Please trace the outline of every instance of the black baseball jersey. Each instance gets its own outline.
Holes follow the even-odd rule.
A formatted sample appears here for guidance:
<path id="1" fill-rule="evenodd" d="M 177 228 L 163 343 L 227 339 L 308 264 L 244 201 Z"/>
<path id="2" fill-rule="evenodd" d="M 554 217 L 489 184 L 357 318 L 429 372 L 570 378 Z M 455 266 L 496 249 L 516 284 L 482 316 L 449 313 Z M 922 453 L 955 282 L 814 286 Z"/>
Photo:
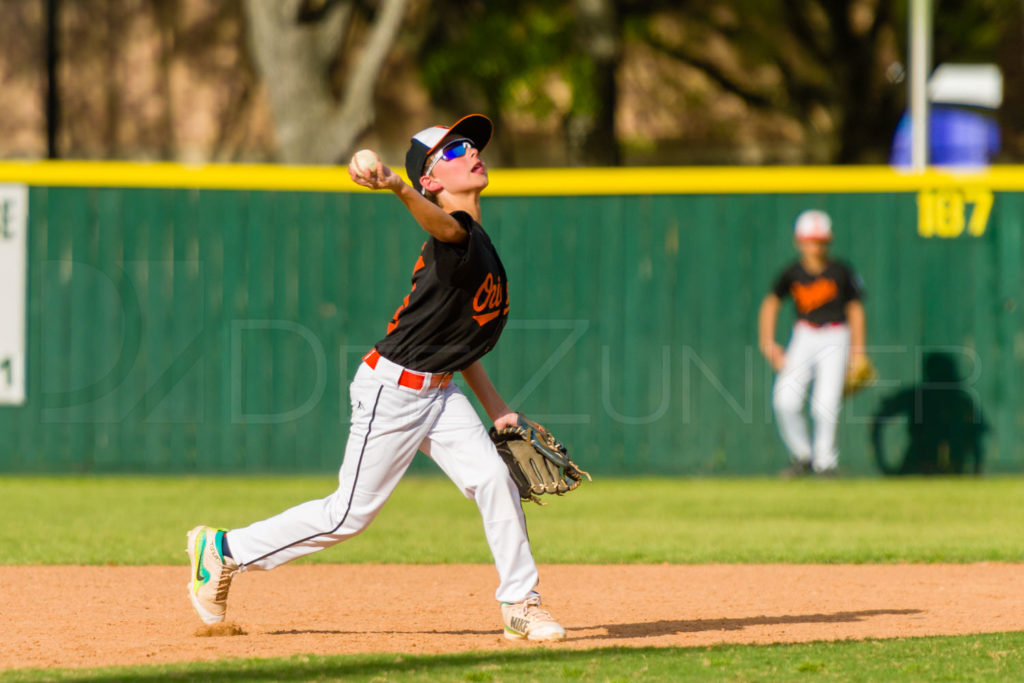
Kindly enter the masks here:
<path id="1" fill-rule="evenodd" d="M 772 289 L 773 293 L 781 299 L 791 295 L 795 303 L 798 319 L 817 325 L 846 322 L 846 306 L 850 301 L 863 299 L 863 286 L 859 278 L 847 264 L 830 259 L 823 271 L 815 275 L 808 273 L 799 261 L 794 262 L 783 271 L 776 281 Z"/>
<path id="2" fill-rule="evenodd" d="M 468 239 L 462 244 L 446 243 L 431 237 L 423 246 L 412 275 L 412 287 L 388 325 L 387 335 L 374 346 L 384 358 L 412 370 L 435 373 L 461 371 L 491 350 L 497 342 L 507 320 L 509 304 L 506 274 L 496 250 L 482 226 L 465 212 L 458 211 L 451 214 L 468 232 Z"/>

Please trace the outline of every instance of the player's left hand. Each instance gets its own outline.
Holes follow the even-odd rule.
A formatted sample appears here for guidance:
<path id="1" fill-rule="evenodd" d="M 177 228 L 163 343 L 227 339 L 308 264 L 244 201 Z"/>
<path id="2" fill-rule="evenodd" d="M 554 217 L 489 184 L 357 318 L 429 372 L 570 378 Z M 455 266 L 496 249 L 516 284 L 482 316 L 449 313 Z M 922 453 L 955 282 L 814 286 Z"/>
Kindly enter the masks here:
<path id="1" fill-rule="evenodd" d="M 872 363 L 864 352 L 851 352 L 847 373 L 844 379 L 843 396 L 848 397 L 854 395 L 874 383 L 878 373 Z"/>
<path id="2" fill-rule="evenodd" d="M 517 425 L 519 416 L 517 412 L 510 411 L 505 414 L 498 417 L 494 421 L 494 428 L 497 432 L 507 428 L 513 427 Z"/>

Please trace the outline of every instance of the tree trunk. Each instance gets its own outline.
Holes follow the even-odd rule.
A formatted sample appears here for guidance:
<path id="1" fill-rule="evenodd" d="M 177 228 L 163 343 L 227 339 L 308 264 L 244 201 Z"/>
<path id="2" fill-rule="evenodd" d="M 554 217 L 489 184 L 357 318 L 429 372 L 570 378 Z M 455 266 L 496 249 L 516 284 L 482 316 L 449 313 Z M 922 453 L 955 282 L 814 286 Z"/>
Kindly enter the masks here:
<path id="1" fill-rule="evenodd" d="M 375 120 L 374 87 L 406 11 L 408 0 L 382 0 L 364 42 L 354 46 L 360 51 L 359 57 L 346 61 L 351 64 L 340 99 L 331 90 L 330 73 L 347 31 L 354 8 L 352 0 L 332 4 L 316 21 L 299 21 L 300 0 L 247 0 L 245 6 L 249 22 L 250 46 L 258 72 L 266 85 L 276 132 L 280 159 L 286 163 L 329 164 L 347 157 L 356 141 Z"/>
<path id="2" fill-rule="evenodd" d="M 615 135 L 615 113 L 617 98 L 616 73 L 621 57 L 621 42 L 617 14 L 612 0 L 575 0 L 578 20 L 577 46 L 593 67 L 590 85 L 593 100 L 582 106 L 575 104 L 566 124 L 570 163 L 575 165 L 596 166 L 614 166 L 619 164 L 620 158 Z"/>

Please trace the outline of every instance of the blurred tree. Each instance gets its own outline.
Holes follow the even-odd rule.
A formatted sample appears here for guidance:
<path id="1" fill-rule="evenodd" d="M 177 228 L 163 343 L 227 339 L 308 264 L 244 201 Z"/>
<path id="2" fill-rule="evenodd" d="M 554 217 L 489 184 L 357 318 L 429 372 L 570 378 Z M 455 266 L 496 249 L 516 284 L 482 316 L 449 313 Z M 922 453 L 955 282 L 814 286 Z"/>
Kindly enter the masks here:
<path id="1" fill-rule="evenodd" d="M 46 95 L 45 2 L 19 2 L 4 7 L 3 19 L 0 23 L 0 112 L 0 156 L 45 156 L 47 152 L 46 127 Z"/>
<path id="2" fill-rule="evenodd" d="M 615 165 L 619 160 L 614 121 L 618 91 L 615 78 L 621 57 L 620 33 L 614 0 L 575 0 L 565 3 L 525 0 L 496 4 L 478 0 L 442 0 L 431 4 L 430 17 L 418 40 L 422 78 L 433 100 L 448 109 L 460 111 L 478 110 L 488 112 L 500 128 L 505 129 L 505 117 L 534 119 L 542 129 L 554 126 L 564 140 L 565 163 L 573 165 Z M 499 138 L 504 158 L 515 160 L 518 154 L 511 135 Z"/>
<path id="3" fill-rule="evenodd" d="M 519 0 L 496 6 L 477 0 L 444 0 L 435 4 L 420 51 L 424 81 L 434 101 L 458 110 L 479 109 L 518 121 L 529 116 L 544 131 L 552 120 L 564 144 L 563 164 L 608 165 L 620 162 L 624 144 L 650 148 L 643 158 L 665 163 L 665 153 L 681 157 L 682 163 L 884 163 L 905 101 L 906 3 L 883 0 L 716 0 L 578 0 L 554 4 L 536 0 Z M 1008 61 L 1008 84 L 1021 81 L 1020 49 L 1022 0 L 944 0 L 936 6 L 934 59 Z M 1024 106 L 1010 95 L 1003 116 L 1005 129 L 1020 128 Z M 522 157 L 508 135 L 504 140 L 506 158 L 518 163 Z M 996 57 L 1000 44 L 1005 58 Z"/>
<path id="4" fill-rule="evenodd" d="M 896 4 L 883 0 L 788 0 L 766 3 L 755 0 L 722 0 L 712 3 L 689 0 L 682 2 L 626 2 L 630 7 L 628 26 L 630 36 L 682 64 L 698 70 L 726 94 L 740 98 L 752 116 L 780 114 L 799 124 L 808 151 L 806 160 L 845 163 L 883 159 L 901 110 L 902 92 L 886 79 L 886 67 L 901 55 L 894 14 Z"/>
<path id="5" fill-rule="evenodd" d="M 757 0 L 650 0 L 621 0 L 628 37 L 702 73 L 725 94 L 740 98 L 752 117 L 770 118 L 781 115 L 801 126 L 806 161 L 836 163 L 883 162 L 906 102 L 907 3 L 884 0 L 784 0 L 768 3 Z M 1001 117 L 1011 140 L 1019 136 L 1024 112 L 1022 97 L 1022 53 L 1019 47 L 1024 28 L 1024 3 L 1020 0 L 943 0 L 934 2 L 933 62 L 999 62 L 1006 76 L 1008 96 Z"/>
<path id="6" fill-rule="evenodd" d="M 785 0 L 773 3 L 754 0 L 580 0 L 553 4 L 537 0 L 520 0 L 495 6 L 480 0 L 443 0 L 420 50 L 424 80 L 435 101 L 460 102 L 463 109 L 485 107 L 487 111 L 557 118 L 569 164 L 618 164 L 625 126 L 616 117 L 624 112 L 642 128 L 654 118 L 677 120 L 662 125 L 663 134 L 684 136 L 721 149 L 768 138 L 769 144 L 782 137 L 803 153 L 794 161 L 847 162 L 883 159 L 901 110 L 902 90 L 886 78 L 887 68 L 900 55 L 892 3 L 881 0 Z M 629 49 L 630 69 L 625 78 L 621 72 L 625 49 Z M 725 97 L 739 104 L 716 107 L 708 105 Z"/>
<path id="7" fill-rule="evenodd" d="M 598 165 L 616 165 L 620 162 L 615 125 L 615 119 L 618 90 L 616 76 L 622 55 L 622 42 L 617 9 L 613 0 L 575 0 L 576 26 L 574 33 L 576 49 L 582 58 L 574 61 L 582 69 L 572 81 L 578 94 L 569 115 L 566 128 L 569 143 L 570 163 L 589 166 Z"/>
<path id="8" fill-rule="evenodd" d="M 374 13 L 357 0 L 245 0 L 251 51 L 269 96 L 281 160 L 290 163 L 334 163 L 350 153 L 356 141 L 375 121 L 374 94 L 379 75 L 405 16 L 408 0 L 382 0 Z M 343 74 L 339 90 L 335 90 L 332 75 Z"/>
<path id="9" fill-rule="evenodd" d="M 555 3 L 539 0 L 265 0 L 111 0 L 101 3 L 63 3 L 58 27 L 59 136 L 55 142 L 63 157 L 334 163 L 360 145 L 373 145 L 393 158 L 404 152 L 410 129 L 469 111 L 488 112 L 502 130 L 493 149 L 502 165 L 849 163 L 883 162 L 905 100 L 906 0 L 565 0 Z M 999 115 L 1003 128 L 1004 161 L 1024 160 L 1024 0 L 936 0 L 934 60 L 998 62 L 1005 76 L 1005 100 Z M 46 0 L 7 3 L 0 35 L 0 157 L 46 155 L 45 56 Z"/>
<path id="10" fill-rule="evenodd" d="M 48 2 L 26 0 L 5 5 L 4 21 L 0 23 L 0 122 L 0 155 L 8 157 L 46 156 L 48 127 L 57 132 L 53 145 L 62 158 L 156 158 L 189 161 L 266 159 L 272 142 L 260 114 L 261 88 L 247 59 L 239 0 L 176 2 L 157 0 L 113 0 L 101 3 L 61 2 L 56 26 L 56 74 L 60 85 L 54 101 L 47 106 L 45 46 Z M 56 121 L 47 120 L 47 109 L 58 116 Z"/>

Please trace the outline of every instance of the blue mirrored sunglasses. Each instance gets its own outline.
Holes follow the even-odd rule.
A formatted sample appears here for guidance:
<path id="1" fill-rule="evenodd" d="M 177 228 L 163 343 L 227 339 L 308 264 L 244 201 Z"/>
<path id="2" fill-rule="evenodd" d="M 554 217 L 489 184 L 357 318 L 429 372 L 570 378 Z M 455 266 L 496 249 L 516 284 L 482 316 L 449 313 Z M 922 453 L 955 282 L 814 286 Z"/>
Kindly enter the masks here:
<path id="1" fill-rule="evenodd" d="M 453 140 L 442 148 L 439 153 L 436 153 L 434 158 L 424 172 L 424 175 L 429 175 L 436 164 L 441 160 L 450 161 L 463 156 L 472 148 L 475 146 L 472 140 L 465 138 Z"/>

